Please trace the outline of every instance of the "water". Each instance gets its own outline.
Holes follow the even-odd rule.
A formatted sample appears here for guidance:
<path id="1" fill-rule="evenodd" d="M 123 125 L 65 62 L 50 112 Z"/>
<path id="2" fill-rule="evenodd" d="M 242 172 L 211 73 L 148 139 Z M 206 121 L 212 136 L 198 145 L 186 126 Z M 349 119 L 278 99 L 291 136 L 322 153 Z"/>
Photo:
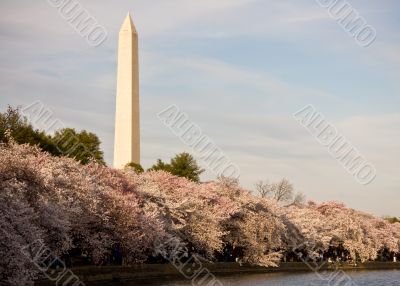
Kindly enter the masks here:
<path id="1" fill-rule="evenodd" d="M 337 276 L 329 282 L 329 280 L 323 280 L 314 273 L 283 273 L 263 274 L 241 275 L 218 277 L 219 281 L 225 286 L 351 286 L 400 286 L 400 270 L 391 270 L 387 271 L 353 271 L 344 273 L 347 276 Z M 204 286 L 208 283 L 200 284 L 193 283 L 189 280 L 180 279 L 182 280 L 168 281 L 162 280 L 125 282 L 120 284 L 113 284 L 101 285 L 104 286 L 168 286 L 190 286 L 195 285 Z M 322 277 L 329 277 L 330 273 L 322 273 Z M 349 283 L 347 285 L 346 282 L 352 280 L 354 284 Z M 352 279 L 350 280 L 343 280 L 345 279 Z"/>

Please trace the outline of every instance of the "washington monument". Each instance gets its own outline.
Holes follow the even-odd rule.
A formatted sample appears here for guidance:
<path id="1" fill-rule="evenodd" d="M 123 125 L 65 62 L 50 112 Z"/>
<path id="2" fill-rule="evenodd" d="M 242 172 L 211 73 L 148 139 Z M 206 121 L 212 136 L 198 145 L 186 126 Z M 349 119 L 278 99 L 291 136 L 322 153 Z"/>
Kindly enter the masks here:
<path id="1" fill-rule="evenodd" d="M 140 133 L 139 94 L 139 74 L 138 51 L 138 35 L 129 13 L 128 13 L 120 30 L 119 34 L 117 84 L 116 105 L 115 127 L 114 148 L 114 168 L 122 168 L 127 164 L 131 162 L 140 164 Z"/>

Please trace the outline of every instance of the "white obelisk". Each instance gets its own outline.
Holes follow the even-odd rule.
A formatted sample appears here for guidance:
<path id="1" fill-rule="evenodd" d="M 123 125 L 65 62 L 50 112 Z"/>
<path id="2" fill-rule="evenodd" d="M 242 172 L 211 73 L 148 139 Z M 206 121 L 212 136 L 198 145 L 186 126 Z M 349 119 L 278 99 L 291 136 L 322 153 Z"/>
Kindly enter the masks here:
<path id="1" fill-rule="evenodd" d="M 138 51 L 138 35 L 129 13 L 128 14 L 119 33 L 118 62 L 117 88 L 116 103 L 115 129 L 114 148 L 114 168 L 122 168 L 127 164 L 131 162 L 140 164 L 140 140 L 139 87 L 139 74 Z"/>

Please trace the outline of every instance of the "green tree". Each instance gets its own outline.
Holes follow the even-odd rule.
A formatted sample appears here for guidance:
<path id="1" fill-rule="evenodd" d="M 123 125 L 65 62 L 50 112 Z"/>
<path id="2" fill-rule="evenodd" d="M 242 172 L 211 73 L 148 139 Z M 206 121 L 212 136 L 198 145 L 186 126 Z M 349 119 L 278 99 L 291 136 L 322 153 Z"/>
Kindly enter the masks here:
<path id="1" fill-rule="evenodd" d="M 171 168 L 170 164 L 165 163 L 160 159 L 158 159 L 156 164 L 155 164 L 148 170 L 151 171 L 158 171 L 162 170 L 163 171 L 171 172 Z"/>
<path id="2" fill-rule="evenodd" d="M 177 154 L 174 158 L 172 158 L 169 164 L 165 163 L 160 159 L 158 159 L 156 164 L 151 167 L 150 170 L 161 170 L 169 172 L 174 175 L 187 178 L 188 179 L 197 182 L 200 180 L 200 175 L 205 171 L 200 168 L 193 156 L 188 153 L 184 152 L 184 153 Z"/>
<path id="3" fill-rule="evenodd" d="M 22 115 L 19 109 L 8 106 L 7 110 L 3 113 L 0 113 L 0 142 L 6 143 L 7 141 L 6 132 L 9 131 L 12 138 L 19 144 L 24 144 L 37 145 L 44 151 L 46 151 L 55 156 L 63 155 L 75 158 L 79 161 L 84 164 L 88 163 L 92 158 L 104 164 L 103 153 L 100 149 L 100 145 L 101 143 L 96 134 L 85 131 L 82 131 L 78 133 L 72 128 L 68 128 L 57 131 L 53 137 L 40 130 L 36 129 L 28 122 L 27 118 Z"/>
<path id="4" fill-rule="evenodd" d="M 396 223 L 400 223 L 400 218 L 387 216 L 388 217 L 384 217 L 384 219 L 388 221 L 388 222 L 392 224 Z"/>
<path id="5" fill-rule="evenodd" d="M 131 168 L 135 170 L 134 171 L 138 174 L 143 173 L 144 171 L 143 167 L 139 164 L 132 162 L 125 165 L 126 170 L 127 168 Z"/>
<path id="6" fill-rule="evenodd" d="M 6 143 L 8 139 L 5 134 L 8 129 L 11 136 L 17 143 L 22 144 L 38 145 L 43 151 L 46 151 L 53 155 L 60 155 L 61 153 L 58 149 L 56 145 L 49 136 L 45 134 L 45 132 L 34 129 L 31 124 L 28 123 L 26 117 L 22 116 L 19 109 L 8 106 L 7 110 L 3 113 L 0 113 L 0 142 Z"/>
<path id="7" fill-rule="evenodd" d="M 52 139 L 57 145 L 57 146 L 62 153 L 62 155 L 74 158 L 84 164 L 90 163 L 91 158 L 103 164 L 105 164 L 104 162 L 103 153 L 100 149 L 100 141 L 96 134 L 84 130 L 79 132 L 72 128 L 66 128 L 56 132 Z"/>
<path id="8" fill-rule="evenodd" d="M 188 179 L 197 182 L 200 180 L 200 175 L 205 171 L 199 167 L 196 161 L 193 157 L 193 156 L 188 153 L 184 152 L 185 153 L 178 154 L 172 159 L 170 164 L 171 168 L 171 173 L 178 176 L 187 178 Z"/>

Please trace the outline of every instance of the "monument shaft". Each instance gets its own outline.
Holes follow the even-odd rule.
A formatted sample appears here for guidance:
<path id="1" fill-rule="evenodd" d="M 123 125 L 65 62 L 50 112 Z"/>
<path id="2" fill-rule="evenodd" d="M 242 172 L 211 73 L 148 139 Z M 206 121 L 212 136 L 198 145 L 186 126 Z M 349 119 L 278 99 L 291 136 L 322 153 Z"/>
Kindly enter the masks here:
<path id="1" fill-rule="evenodd" d="M 116 107 L 114 149 L 114 168 L 122 168 L 127 164 L 131 162 L 140 164 L 140 125 L 139 102 L 139 73 L 138 50 L 138 35 L 129 14 L 123 24 L 119 33 L 118 60 Z"/>

